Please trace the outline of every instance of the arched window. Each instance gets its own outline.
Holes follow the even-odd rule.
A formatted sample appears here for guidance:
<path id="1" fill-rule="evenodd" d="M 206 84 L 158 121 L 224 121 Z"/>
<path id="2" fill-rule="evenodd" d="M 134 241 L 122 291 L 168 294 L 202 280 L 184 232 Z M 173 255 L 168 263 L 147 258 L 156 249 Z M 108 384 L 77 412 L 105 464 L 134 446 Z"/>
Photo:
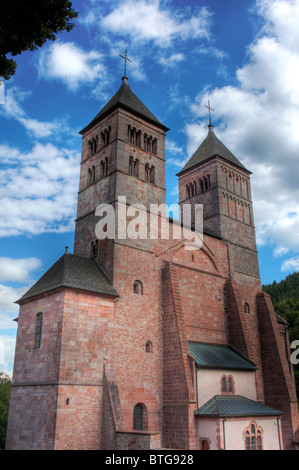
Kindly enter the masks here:
<path id="1" fill-rule="evenodd" d="M 94 155 L 96 153 L 97 149 L 98 136 L 96 136 L 92 138 L 89 142 L 91 149 L 91 154 Z"/>
<path id="2" fill-rule="evenodd" d="M 136 146 L 141 147 L 141 131 L 139 130 L 136 135 Z"/>
<path id="3" fill-rule="evenodd" d="M 105 159 L 101 161 L 101 178 L 102 178 L 108 175 L 108 157 L 105 158 Z"/>
<path id="4" fill-rule="evenodd" d="M 228 393 L 234 393 L 234 385 L 233 378 L 234 377 L 230 376 L 228 378 Z"/>
<path id="5" fill-rule="evenodd" d="M 89 184 L 93 184 L 95 181 L 95 166 L 91 166 L 93 167 L 88 170 L 89 174 Z"/>
<path id="6" fill-rule="evenodd" d="M 150 354 L 151 352 L 152 354 L 153 349 L 152 344 L 149 340 L 146 344 L 146 353 Z"/>
<path id="7" fill-rule="evenodd" d="M 243 435 L 245 443 L 245 450 L 263 450 L 263 433 L 262 428 L 257 426 L 255 422 L 251 422 L 249 426 L 244 430 Z"/>
<path id="8" fill-rule="evenodd" d="M 137 159 L 135 159 L 134 164 L 134 175 L 135 177 L 139 177 L 139 160 Z"/>
<path id="9" fill-rule="evenodd" d="M 148 182 L 150 181 L 150 171 L 148 163 L 146 163 L 145 166 L 145 181 Z"/>
<path id="10" fill-rule="evenodd" d="M 134 283 L 134 294 L 143 295 L 143 285 L 141 281 L 136 280 Z"/>
<path id="11" fill-rule="evenodd" d="M 129 174 L 132 175 L 134 174 L 134 159 L 131 155 L 129 161 Z"/>
<path id="12" fill-rule="evenodd" d="M 223 393 L 227 393 L 228 389 L 227 380 L 226 376 L 223 376 L 221 380 L 221 392 Z"/>
<path id="13" fill-rule="evenodd" d="M 42 314 L 41 312 L 36 315 L 36 322 L 35 341 L 35 349 L 36 349 L 40 348 L 41 342 L 42 327 L 43 313 Z"/>
<path id="14" fill-rule="evenodd" d="M 141 403 L 139 403 L 134 407 L 133 414 L 133 429 L 142 431 L 143 430 L 147 430 L 148 425 L 147 424 L 147 409 L 145 405 Z"/>
<path id="15" fill-rule="evenodd" d="M 248 303 L 245 303 L 244 306 L 244 313 L 250 314 L 250 307 Z"/>
<path id="16" fill-rule="evenodd" d="M 155 167 L 153 166 L 151 166 L 150 173 L 150 182 L 153 184 L 155 184 Z"/>
<path id="17" fill-rule="evenodd" d="M 204 184 L 202 179 L 200 179 L 199 182 L 200 182 L 200 186 L 201 192 L 204 192 Z"/>

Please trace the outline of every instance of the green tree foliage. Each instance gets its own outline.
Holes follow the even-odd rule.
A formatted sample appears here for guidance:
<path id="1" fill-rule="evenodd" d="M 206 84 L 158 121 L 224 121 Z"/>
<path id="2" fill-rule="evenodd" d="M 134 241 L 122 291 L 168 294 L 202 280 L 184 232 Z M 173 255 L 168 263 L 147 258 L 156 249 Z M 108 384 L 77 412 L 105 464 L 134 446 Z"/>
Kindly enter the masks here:
<path id="1" fill-rule="evenodd" d="M 263 286 L 263 290 L 271 295 L 272 301 L 274 305 L 279 302 L 285 299 L 289 298 L 293 298 L 299 301 L 299 273 L 294 273 L 287 276 L 286 279 L 278 283 L 275 281 L 271 284 Z"/>
<path id="2" fill-rule="evenodd" d="M 287 321 L 289 325 L 289 331 L 290 345 L 294 341 L 299 341 L 299 273 L 294 273 L 286 277 L 286 279 L 278 283 L 274 281 L 272 284 L 263 286 L 263 290 L 271 295 L 272 300 L 275 312 Z M 299 399 L 299 364 L 294 365 L 295 378 L 298 401 Z"/>
<path id="3" fill-rule="evenodd" d="M 72 30 L 75 25 L 69 21 L 78 16 L 78 13 L 72 9 L 72 3 L 67 0 L 11 0 L 0 2 L 0 76 L 7 80 L 11 78 L 15 73 L 17 63 L 7 55 L 15 56 L 27 50 L 33 51 L 40 47 L 48 40 L 56 40 L 57 34 L 65 30 L 68 32 Z"/>
<path id="4" fill-rule="evenodd" d="M 7 427 L 8 415 L 9 404 L 11 385 L 11 379 L 9 375 L 4 372 L 0 372 L 0 450 L 4 450 L 5 446 L 6 431 Z"/>

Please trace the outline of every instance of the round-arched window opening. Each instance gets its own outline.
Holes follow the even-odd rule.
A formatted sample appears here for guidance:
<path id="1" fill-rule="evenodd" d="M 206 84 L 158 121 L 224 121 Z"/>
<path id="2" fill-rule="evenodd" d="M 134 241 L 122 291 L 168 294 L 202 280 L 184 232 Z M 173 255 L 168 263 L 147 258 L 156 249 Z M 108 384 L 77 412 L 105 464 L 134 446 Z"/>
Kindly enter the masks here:
<path id="1" fill-rule="evenodd" d="M 250 314 L 250 307 L 248 303 L 245 303 L 244 306 L 244 313 Z"/>
<path id="2" fill-rule="evenodd" d="M 148 426 L 148 416 L 147 409 L 145 405 L 141 403 L 139 403 L 134 407 L 133 414 L 133 430 L 134 430 L 140 431 L 147 430 Z"/>
<path id="3" fill-rule="evenodd" d="M 146 349 L 145 347 L 146 353 L 151 354 L 153 351 L 153 347 L 151 342 L 149 340 L 146 344 Z"/>
<path id="4" fill-rule="evenodd" d="M 141 295 L 143 295 L 143 285 L 141 281 L 137 280 L 134 282 L 134 286 L 133 290 L 134 294 Z"/>

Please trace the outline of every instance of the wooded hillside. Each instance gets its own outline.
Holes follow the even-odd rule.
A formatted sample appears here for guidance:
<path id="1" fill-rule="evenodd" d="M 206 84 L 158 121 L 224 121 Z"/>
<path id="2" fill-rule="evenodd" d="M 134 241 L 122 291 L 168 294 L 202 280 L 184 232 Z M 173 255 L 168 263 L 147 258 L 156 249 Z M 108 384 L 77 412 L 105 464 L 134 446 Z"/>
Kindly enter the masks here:
<path id="1" fill-rule="evenodd" d="M 286 279 L 278 283 L 275 281 L 271 284 L 262 286 L 263 290 L 271 295 L 272 300 L 276 313 L 286 320 L 289 324 L 290 345 L 294 341 L 299 340 L 299 273 L 294 273 L 287 276 Z M 298 400 L 299 398 L 299 364 L 294 366 L 296 385 Z M 294 353 L 294 350 L 290 351 Z"/>

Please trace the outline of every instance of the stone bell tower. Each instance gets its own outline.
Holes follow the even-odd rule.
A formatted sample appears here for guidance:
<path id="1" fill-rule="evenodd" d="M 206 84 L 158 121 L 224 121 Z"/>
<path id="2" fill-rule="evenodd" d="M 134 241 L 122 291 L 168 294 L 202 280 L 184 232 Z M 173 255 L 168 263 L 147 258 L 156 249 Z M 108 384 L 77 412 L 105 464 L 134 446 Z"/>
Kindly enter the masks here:
<path id="1" fill-rule="evenodd" d="M 95 229 L 98 219 L 95 214 L 96 208 L 101 204 L 111 204 L 117 212 L 118 196 L 126 197 L 126 205 L 141 204 L 149 209 L 150 204 L 160 204 L 165 202 L 165 135 L 168 130 L 149 110 L 132 91 L 128 83 L 128 78 L 124 75 L 120 89 L 107 104 L 85 128 L 80 132 L 83 140 L 78 205 L 75 236 L 74 254 L 85 257 L 95 256 L 113 280 L 113 264 L 114 240 L 98 240 L 95 234 Z"/>
<path id="2" fill-rule="evenodd" d="M 179 173 L 179 198 L 180 204 L 188 203 L 193 204 L 203 204 L 203 222 L 204 230 L 208 230 L 221 238 L 228 243 L 230 255 L 231 271 L 238 271 L 259 278 L 259 273 L 252 205 L 250 178 L 251 173 L 244 166 L 224 145 L 215 134 L 213 125 L 210 123 L 207 137 Z"/>

